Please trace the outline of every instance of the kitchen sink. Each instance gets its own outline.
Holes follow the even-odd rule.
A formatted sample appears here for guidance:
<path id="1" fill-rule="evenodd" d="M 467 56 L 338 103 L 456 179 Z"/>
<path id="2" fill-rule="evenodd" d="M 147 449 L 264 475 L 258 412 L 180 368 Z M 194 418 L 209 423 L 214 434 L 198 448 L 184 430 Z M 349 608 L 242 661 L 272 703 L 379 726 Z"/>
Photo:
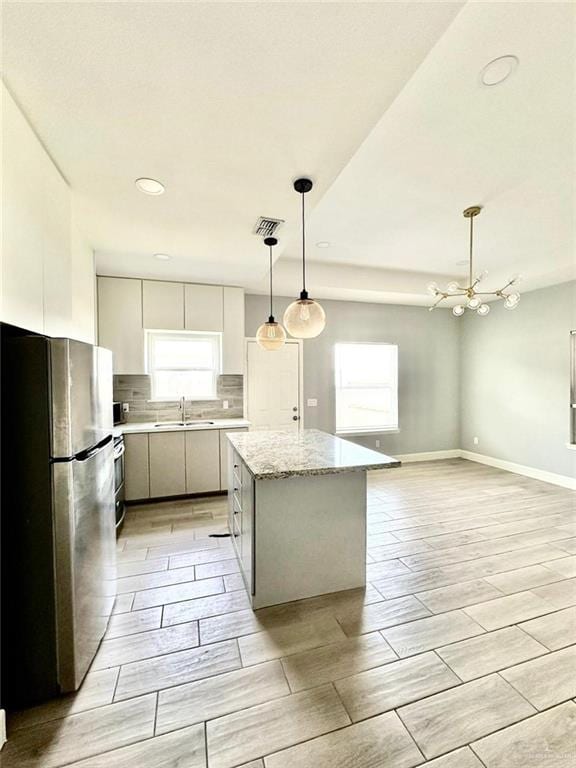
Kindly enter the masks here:
<path id="1" fill-rule="evenodd" d="M 164 422 L 154 424 L 155 428 L 174 426 L 186 426 L 209 425 L 213 425 L 215 421 L 201 420 L 193 420 L 184 422 L 180 421 Z"/>

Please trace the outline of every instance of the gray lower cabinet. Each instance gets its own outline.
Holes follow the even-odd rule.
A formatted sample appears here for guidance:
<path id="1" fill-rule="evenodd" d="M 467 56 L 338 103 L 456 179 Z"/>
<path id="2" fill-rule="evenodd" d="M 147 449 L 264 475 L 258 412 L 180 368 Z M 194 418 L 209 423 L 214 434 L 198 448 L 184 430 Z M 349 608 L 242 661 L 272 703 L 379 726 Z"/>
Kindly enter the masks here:
<path id="1" fill-rule="evenodd" d="M 229 477 L 233 478 L 233 488 L 229 490 L 228 498 L 229 504 L 229 528 L 234 546 L 241 568 L 242 575 L 249 594 L 254 595 L 254 536 L 255 486 L 253 478 L 247 467 L 229 444 L 228 451 Z"/>
<path id="2" fill-rule="evenodd" d="M 187 433 L 181 431 L 176 432 L 165 432 L 149 433 L 150 497 L 162 497 L 186 494 L 185 438 Z"/>
<path id="3" fill-rule="evenodd" d="M 142 434 L 128 434 L 124 435 L 125 449 L 125 499 L 128 501 L 150 498 L 149 451 L 149 442 L 147 433 Z"/>
<path id="4" fill-rule="evenodd" d="M 227 432 L 243 432 L 248 431 L 247 427 L 232 429 L 220 430 L 220 484 L 219 486 L 220 490 L 224 491 L 228 490 L 228 448 L 229 442 L 226 437 Z"/>
<path id="5" fill-rule="evenodd" d="M 227 490 L 228 482 L 226 432 L 247 431 L 247 427 L 229 430 L 197 430 L 124 434 L 126 448 L 125 461 L 125 492 L 127 501 L 192 494 L 208 493 Z"/>
<path id="6" fill-rule="evenodd" d="M 186 493 L 192 494 L 196 493 L 211 492 L 220 489 L 220 432 L 216 430 L 208 430 L 204 431 L 191 431 L 185 432 Z"/>

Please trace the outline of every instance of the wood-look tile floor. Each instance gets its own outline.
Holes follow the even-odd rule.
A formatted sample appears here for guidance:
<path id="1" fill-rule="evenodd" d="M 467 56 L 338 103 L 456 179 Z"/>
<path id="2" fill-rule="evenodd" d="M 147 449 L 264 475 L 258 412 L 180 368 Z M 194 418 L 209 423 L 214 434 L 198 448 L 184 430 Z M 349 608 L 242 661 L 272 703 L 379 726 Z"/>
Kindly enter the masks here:
<path id="1" fill-rule="evenodd" d="M 253 612 L 242 586 L 229 539 L 209 537 L 225 530 L 226 501 L 220 497 L 131 508 L 118 544 L 118 597 L 107 635 L 79 693 L 9 717 L 9 740 L 0 756 L 2 768 L 288 768 L 519 768 L 576 768 L 576 492 L 461 460 L 409 465 L 369 476 L 367 589 L 314 598 Z"/>

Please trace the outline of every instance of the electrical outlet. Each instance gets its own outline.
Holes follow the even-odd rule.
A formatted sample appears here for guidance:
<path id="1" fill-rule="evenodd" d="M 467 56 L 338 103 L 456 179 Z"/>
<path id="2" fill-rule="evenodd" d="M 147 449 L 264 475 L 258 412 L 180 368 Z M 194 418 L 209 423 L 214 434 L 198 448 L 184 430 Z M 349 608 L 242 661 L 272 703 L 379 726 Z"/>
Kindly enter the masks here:
<path id="1" fill-rule="evenodd" d="M 381 440 L 377 439 L 375 441 L 375 446 L 376 448 L 380 448 L 380 441 Z"/>
<path id="2" fill-rule="evenodd" d="M 222 408 L 225 410 L 227 410 L 229 407 L 229 401 L 227 400 L 223 400 L 222 404 Z"/>
<path id="3" fill-rule="evenodd" d="M 478 445 L 479 443 L 479 438 L 476 436 L 474 436 L 473 439 L 473 443 L 474 445 Z"/>
<path id="4" fill-rule="evenodd" d="M 129 404 L 128 402 L 124 402 L 123 404 L 122 402 L 122 409 L 124 413 L 128 413 L 129 411 Z"/>
<path id="5" fill-rule="evenodd" d="M 308 398 L 307 401 L 307 406 L 310 407 L 317 407 L 318 403 L 317 399 L 315 398 Z"/>

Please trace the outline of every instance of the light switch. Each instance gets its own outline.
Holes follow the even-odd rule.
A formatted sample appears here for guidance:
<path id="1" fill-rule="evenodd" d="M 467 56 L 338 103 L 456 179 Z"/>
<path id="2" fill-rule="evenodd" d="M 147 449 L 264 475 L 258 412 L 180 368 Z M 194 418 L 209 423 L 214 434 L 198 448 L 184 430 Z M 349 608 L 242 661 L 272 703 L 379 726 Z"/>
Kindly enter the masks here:
<path id="1" fill-rule="evenodd" d="M 229 408 L 229 401 L 227 400 L 223 400 L 222 404 L 222 408 L 225 410 Z"/>
<path id="2" fill-rule="evenodd" d="M 307 401 L 307 406 L 310 407 L 317 407 L 318 402 L 316 398 L 308 398 Z"/>

